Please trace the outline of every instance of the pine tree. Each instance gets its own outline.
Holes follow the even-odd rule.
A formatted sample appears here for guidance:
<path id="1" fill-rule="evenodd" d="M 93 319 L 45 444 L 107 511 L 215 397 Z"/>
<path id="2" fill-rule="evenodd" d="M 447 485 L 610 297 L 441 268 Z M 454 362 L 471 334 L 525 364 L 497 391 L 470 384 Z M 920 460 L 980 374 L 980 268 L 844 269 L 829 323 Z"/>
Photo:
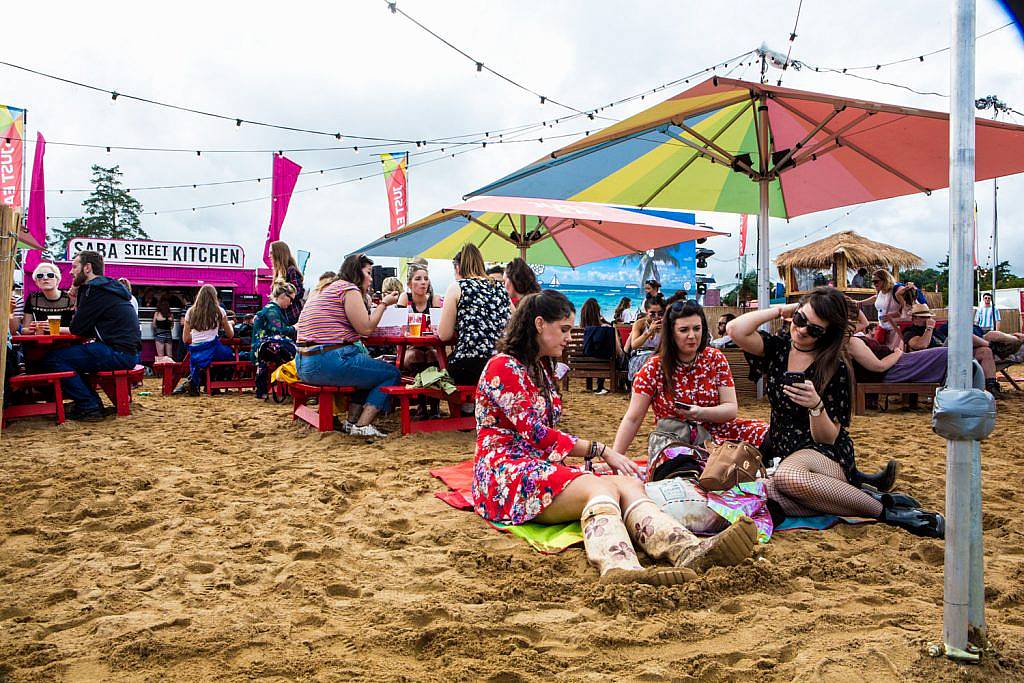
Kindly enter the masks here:
<path id="1" fill-rule="evenodd" d="M 89 198 L 83 202 L 85 215 L 65 223 L 62 228 L 55 229 L 50 239 L 50 250 L 59 253 L 64 251 L 69 240 L 75 237 L 91 237 L 113 239 L 149 239 L 148 234 L 142 229 L 140 218 L 143 205 L 122 188 L 120 178 L 122 174 L 117 165 L 108 168 L 93 164 L 92 168 L 94 189 Z"/>

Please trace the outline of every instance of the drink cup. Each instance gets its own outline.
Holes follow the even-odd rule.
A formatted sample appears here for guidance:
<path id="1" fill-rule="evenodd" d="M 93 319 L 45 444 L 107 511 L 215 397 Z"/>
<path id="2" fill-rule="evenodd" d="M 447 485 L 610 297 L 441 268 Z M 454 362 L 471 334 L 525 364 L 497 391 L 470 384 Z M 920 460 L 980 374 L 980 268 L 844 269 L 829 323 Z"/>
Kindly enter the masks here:
<path id="1" fill-rule="evenodd" d="M 48 324 L 48 331 L 50 335 L 59 335 L 60 331 L 61 323 L 61 316 L 48 316 L 47 320 Z"/>
<path id="2" fill-rule="evenodd" d="M 409 315 L 408 322 L 409 336 L 416 337 L 421 336 L 422 330 L 422 314 L 418 313 L 410 313 Z"/>

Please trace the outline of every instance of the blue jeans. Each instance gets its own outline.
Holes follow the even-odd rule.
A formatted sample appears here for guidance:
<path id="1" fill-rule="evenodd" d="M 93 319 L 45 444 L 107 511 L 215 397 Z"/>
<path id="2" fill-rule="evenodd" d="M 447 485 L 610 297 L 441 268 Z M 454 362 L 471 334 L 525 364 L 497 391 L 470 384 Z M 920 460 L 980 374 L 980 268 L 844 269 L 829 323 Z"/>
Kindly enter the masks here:
<path id="1" fill-rule="evenodd" d="M 204 384 L 204 371 L 213 362 L 232 361 L 235 357 L 233 351 L 221 343 L 219 338 L 210 341 L 198 344 L 189 345 L 190 371 L 190 381 L 193 387 L 197 389 Z"/>
<path id="2" fill-rule="evenodd" d="M 300 381 L 316 385 L 341 386 L 351 386 L 357 389 L 352 398 L 354 403 L 371 405 L 383 412 L 389 407 L 389 398 L 380 390 L 384 387 L 400 385 L 402 375 L 393 364 L 374 359 L 367 354 L 361 345 L 349 345 L 318 354 L 308 355 L 300 353 L 295 357 L 296 369 Z"/>
<path id="3" fill-rule="evenodd" d="M 76 376 L 62 380 L 63 394 L 74 400 L 76 408 L 80 410 L 98 409 L 102 407 L 102 402 L 97 392 L 83 380 L 82 375 L 105 371 L 131 369 L 137 364 L 139 357 L 137 352 L 131 353 L 116 350 L 99 341 L 90 343 L 70 346 L 51 351 L 44 359 L 42 365 L 49 372 L 74 371 Z"/>

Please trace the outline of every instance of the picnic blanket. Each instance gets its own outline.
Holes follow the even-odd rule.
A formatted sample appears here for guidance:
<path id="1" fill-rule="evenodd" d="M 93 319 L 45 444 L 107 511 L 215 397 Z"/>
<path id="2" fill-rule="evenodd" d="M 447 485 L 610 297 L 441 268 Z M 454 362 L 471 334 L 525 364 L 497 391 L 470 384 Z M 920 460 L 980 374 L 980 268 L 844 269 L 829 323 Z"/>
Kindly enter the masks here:
<path id="1" fill-rule="evenodd" d="M 559 553 L 573 545 L 582 543 L 583 536 L 579 521 L 562 524 L 546 525 L 530 522 L 520 525 L 507 525 L 487 521 L 489 525 L 502 532 L 512 534 L 524 540 L 537 551 L 547 554 Z M 456 464 L 431 470 L 430 474 L 443 482 L 449 490 L 435 492 L 435 496 L 458 510 L 473 510 L 472 498 L 473 460 L 468 460 Z M 854 524 L 871 523 L 871 519 L 830 515 L 820 515 L 811 517 L 788 518 L 776 527 L 774 531 L 805 530 L 826 530 L 841 523 Z"/>

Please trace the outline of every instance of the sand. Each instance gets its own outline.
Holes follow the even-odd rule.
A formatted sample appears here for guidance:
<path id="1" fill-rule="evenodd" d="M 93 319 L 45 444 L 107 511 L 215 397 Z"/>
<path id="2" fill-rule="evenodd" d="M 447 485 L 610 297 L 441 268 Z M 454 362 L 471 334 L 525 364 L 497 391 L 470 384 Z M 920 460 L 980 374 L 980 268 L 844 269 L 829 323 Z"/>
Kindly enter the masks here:
<path id="1" fill-rule="evenodd" d="M 1024 679 L 1024 538 L 1018 522 L 1024 507 L 1024 394 L 1003 400 L 996 435 L 984 444 L 987 611 L 994 651 L 982 666 L 964 667 L 927 656 L 927 645 L 941 639 L 943 544 L 880 525 L 778 534 L 758 559 L 732 569 L 713 569 L 695 583 L 679 587 L 599 586 L 579 547 L 548 557 L 433 498 L 440 484 L 428 475 L 430 467 L 457 462 L 472 454 L 472 434 L 419 435 L 371 444 L 340 434 L 319 435 L 290 422 L 287 409 L 246 396 L 160 397 L 155 381 L 146 381 L 152 396 L 138 397 L 133 417 L 56 428 L 39 421 L 18 421 L 3 433 L 0 490 L 0 679 L 13 681 L 480 680 L 561 680 L 1004 681 Z M 865 470 L 895 456 L 904 463 L 903 487 L 931 507 L 942 507 L 945 443 L 930 432 L 927 410 L 896 410 L 855 419 L 852 432 Z M 627 401 L 620 395 L 597 397 L 574 390 L 568 397 L 568 430 L 610 441 Z M 745 415 L 765 416 L 764 407 L 743 407 Z"/>

